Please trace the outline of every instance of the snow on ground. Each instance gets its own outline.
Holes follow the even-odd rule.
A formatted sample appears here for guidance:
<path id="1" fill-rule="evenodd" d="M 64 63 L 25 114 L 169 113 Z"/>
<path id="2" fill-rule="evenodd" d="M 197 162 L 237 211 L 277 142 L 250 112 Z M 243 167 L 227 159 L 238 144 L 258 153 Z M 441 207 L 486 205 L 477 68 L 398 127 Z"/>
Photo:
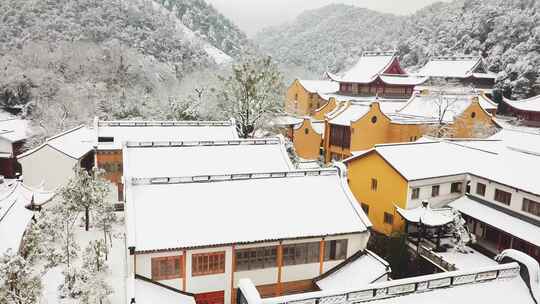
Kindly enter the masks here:
<path id="1" fill-rule="evenodd" d="M 457 269 L 462 270 L 466 270 L 475 269 L 479 267 L 489 266 L 493 266 L 498 264 L 496 261 L 469 247 L 465 247 L 468 253 L 464 253 L 458 252 L 454 250 L 449 250 L 448 252 L 438 253 L 444 260 L 455 265 Z"/>
<path id="2" fill-rule="evenodd" d="M 110 303 L 127 303 L 125 291 L 125 285 L 127 272 L 125 238 L 125 229 L 122 223 L 114 225 L 111 235 L 113 236 L 107 263 L 109 267 L 107 279 L 108 283 L 115 292 L 109 297 Z M 61 265 L 50 269 L 42 276 L 43 290 L 43 297 L 40 304 L 72 304 L 79 303 L 79 299 L 60 299 L 58 293 L 58 286 L 62 284 L 64 279 L 62 272 L 65 266 Z M 103 231 L 95 228 L 87 232 L 80 226 L 76 226 L 75 231 L 75 237 L 81 250 L 79 257 L 74 263 L 78 264 L 82 263 L 82 253 L 91 240 L 103 239 Z"/>

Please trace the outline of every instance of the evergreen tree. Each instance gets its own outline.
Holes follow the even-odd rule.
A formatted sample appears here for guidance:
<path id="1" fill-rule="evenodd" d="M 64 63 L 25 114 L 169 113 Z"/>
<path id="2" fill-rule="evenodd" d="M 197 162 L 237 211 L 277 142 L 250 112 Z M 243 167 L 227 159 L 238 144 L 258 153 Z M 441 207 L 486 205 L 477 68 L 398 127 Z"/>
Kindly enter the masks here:
<path id="1" fill-rule="evenodd" d="M 222 85 L 219 89 L 214 89 L 224 113 L 236 120 L 238 131 L 241 137 L 246 138 L 252 136 L 262 125 L 263 121 L 268 121 L 277 114 L 281 113 L 282 107 L 282 100 L 284 92 L 284 87 L 282 76 L 273 62 L 270 57 L 261 58 L 251 57 L 247 57 L 241 62 L 232 66 L 232 74 L 226 77 L 221 77 Z"/>

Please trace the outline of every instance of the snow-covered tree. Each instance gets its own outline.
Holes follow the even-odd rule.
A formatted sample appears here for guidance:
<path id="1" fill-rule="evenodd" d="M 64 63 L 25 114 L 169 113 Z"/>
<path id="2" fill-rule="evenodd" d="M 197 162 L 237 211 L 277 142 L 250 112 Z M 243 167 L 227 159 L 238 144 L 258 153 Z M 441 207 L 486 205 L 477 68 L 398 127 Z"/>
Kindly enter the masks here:
<path id="1" fill-rule="evenodd" d="M 38 303 L 41 293 L 42 287 L 40 278 L 34 274 L 34 270 L 30 263 L 21 256 L 8 250 L 8 252 L 4 253 L 0 258 L 0 303 L 7 304 L 33 304 Z"/>
<path id="2" fill-rule="evenodd" d="M 93 240 L 95 241 L 90 241 L 88 245 L 85 249 L 83 257 L 83 268 L 93 273 L 103 272 L 107 271 L 107 266 L 105 262 L 108 249 L 104 241 L 102 240 Z"/>
<path id="3" fill-rule="evenodd" d="M 109 183 L 104 179 L 101 176 L 103 172 L 96 168 L 89 172 L 81 167 L 76 167 L 74 176 L 68 181 L 67 185 L 61 188 L 59 194 L 62 199 L 62 203 L 66 205 L 66 208 L 79 212 L 85 212 L 85 228 L 88 232 L 90 225 L 90 211 L 106 204 L 106 198 L 110 190 L 109 187 Z"/>
<path id="4" fill-rule="evenodd" d="M 270 57 L 260 58 L 249 56 L 239 63 L 232 66 L 232 74 L 227 77 L 222 77 L 222 86 L 215 90 L 222 109 L 224 114 L 235 119 L 237 124 L 238 131 L 241 137 L 246 138 L 254 135 L 255 131 L 261 127 L 264 121 L 268 121 L 282 111 L 282 100 L 284 92 L 284 85 L 282 80 L 282 76 L 273 62 Z"/>

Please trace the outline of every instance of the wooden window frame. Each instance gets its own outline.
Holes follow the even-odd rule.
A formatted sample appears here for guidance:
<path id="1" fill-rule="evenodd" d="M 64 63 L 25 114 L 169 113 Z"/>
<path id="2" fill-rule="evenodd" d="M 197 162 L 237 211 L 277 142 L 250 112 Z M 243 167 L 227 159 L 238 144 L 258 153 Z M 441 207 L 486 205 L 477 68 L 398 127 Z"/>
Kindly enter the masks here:
<path id="1" fill-rule="evenodd" d="M 420 193 L 420 188 L 418 187 L 414 188 L 412 188 L 411 195 L 411 199 L 419 199 Z"/>
<path id="2" fill-rule="evenodd" d="M 386 224 L 393 225 L 394 221 L 394 217 L 393 214 L 387 213 L 389 212 L 384 212 L 383 221 Z M 390 219 L 389 221 L 387 220 Z"/>
<path id="3" fill-rule="evenodd" d="M 361 207 L 365 214 L 368 215 L 369 215 L 369 205 L 364 203 L 361 203 Z"/>
<path id="4" fill-rule="evenodd" d="M 527 198 L 523 198 L 522 203 L 522 211 L 527 212 L 527 213 L 535 216 L 540 217 L 540 202 L 532 200 Z M 535 206 L 533 207 L 531 209 L 531 206 Z"/>
<path id="5" fill-rule="evenodd" d="M 476 186 L 476 190 L 475 192 L 476 194 L 481 196 L 485 196 L 486 192 L 486 188 L 487 188 L 486 184 L 478 182 L 477 182 Z M 480 192 L 480 187 L 483 190 L 481 191 Z"/>
<path id="6" fill-rule="evenodd" d="M 315 242 L 310 242 L 291 244 L 283 244 L 283 266 L 290 266 L 299 265 L 320 263 L 320 242 L 319 241 Z M 313 253 L 317 251 L 317 254 Z"/>
<path id="7" fill-rule="evenodd" d="M 500 203 L 504 204 L 508 206 L 511 204 L 512 194 L 509 192 L 496 188 L 494 194 L 494 200 Z M 508 202 L 506 202 L 505 198 L 508 198 Z"/>
<path id="8" fill-rule="evenodd" d="M 433 187 L 432 185 L 431 197 L 438 197 L 440 194 L 440 185 L 434 185 Z M 438 190 L 435 190 L 436 189 Z"/>
<path id="9" fill-rule="evenodd" d="M 371 178 L 371 190 L 375 192 L 378 190 L 378 180 L 375 178 Z"/>
<path id="10" fill-rule="evenodd" d="M 326 261 L 335 261 L 344 260 L 347 258 L 348 246 L 348 239 L 340 239 L 336 240 L 329 240 L 325 241 L 325 245 L 324 256 L 323 260 Z M 338 243 L 342 246 L 341 250 L 343 251 L 341 252 L 337 253 Z"/>
<path id="11" fill-rule="evenodd" d="M 161 280 L 169 280 L 181 278 L 185 278 L 185 272 L 183 260 L 184 256 L 182 254 L 177 256 L 173 256 L 159 257 L 151 258 L 151 274 L 152 280 L 158 281 Z M 169 262 L 173 262 L 178 259 L 179 267 L 179 273 L 171 274 L 161 274 L 160 264 L 164 261 Z"/>
<path id="12" fill-rule="evenodd" d="M 191 275 L 194 277 L 196 276 L 200 276 L 218 274 L 225 273 L 226 253 L 225 251 L 219 251 L 217 252 L 201 253 L 197 254 L 193 254 L 191 258 L 192 260 L 192 271 Z M 213 266 L 217 266 L 214 269 Z"/>
<path id="13" fill-rule="evenodd" d="M 463 183 L 461 182 L 453 182 L 451 185 L 451 193 L 463 193 Z"/>
<path id="14" fill-rule="evenodd" d="M 241 249 L 237 249 L 235 252 L 235 263 L 234 267 L 235 271 L 246 271 L 278 267 L 277 262 L 277 246 L 266 246 L 262 247 L 257 247 Z"/>

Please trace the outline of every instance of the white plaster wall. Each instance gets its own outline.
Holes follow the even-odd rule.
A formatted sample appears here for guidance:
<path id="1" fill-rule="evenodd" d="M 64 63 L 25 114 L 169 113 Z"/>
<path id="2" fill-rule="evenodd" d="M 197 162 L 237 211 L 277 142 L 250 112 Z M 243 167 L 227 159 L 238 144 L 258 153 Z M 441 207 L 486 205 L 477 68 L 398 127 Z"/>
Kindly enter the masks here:
<path id="1" fill-rule="evenodd" d="M 449 202 L 452 201 L 461 196 L 465 193 L 467 180 L 465 175 L 457 175 L 454 176 L 435 178 L 414 181 L 410 182 L 407 195 L 408 200 L 407 204 L 407 208 L 414 208 L 420 206 L 423 201 L 427 200 L 432 207 L 439 207 L 443 206 Z M 463 182 L 462 190 L 463 189 L 462 193 L 451 193 L 451 184 L 455 182 Z M 440 185 L 439 196 L 435 197 L 431 197 L 432 187 L 436 185 Z M 412 188 L 420 188 L 419 199 L 412 199 Z"/>
<path id="2" fill-rule="evenodd" d="M 186 291 L 193 293 L 201 293 L 225 290 L 225 304 L 230 304 L 233 257 L 232 246 L 221 247 L 200 249 L 187 251 L 186 268 Z M 192 254 L 225 251 L 225 273 L 212 275 L 192 276 Z M 278 267 L 248 271 L 237 271 L 234 275 L 234 287 L 238 287 L 238 281 L 243 278 L 249 278 L 257 285 L 273 284 L 277 283 Z M 282 282 L 311 279 L 319 275 L 319 262 L 310 264 L 285 266 L 282 269 Z M 174 251 L 170 252 L 142 254 L 137 254 L 136 261 L 137 274 L 151 278 L 151 259 L 155 257 L 182 255 L 182 251 Z M 348 239 L 347 258 L 358 251 L 365 249 L 369 236 L 369 232 L 360 234 L 354 234 L 330 237 L 325 238 L 325 240 L 344 239 Z M 268 243 L 262 243 L 238 246 L 236 249 L 270 246 L 277 246 L 279 242 L 270 242 Z M 169 285 L 175 288 L 182 289 L 182 278 L 168 281 L 160 281 L 161 283 Z M 310 242 L 318 242 L 322 238 L 311 238 L 298 240 L 284 241 L 283 244 L 290 244 Z M 324 263 L 323 268 L 325 272 L 338 264 L 343 260 L 337 261 L 329 261 Z"/>
<path id="3" fill-rule="evenodd" d="M 530 193 L 521 191 L 517 189 L 506 186 L 480 177 L 472 176 L 471 179 L 471 195 L 490 202 L 495 205 L 503 207 L 519 213 L 534 219 L 540 220 L 540 217 L 531 214 L 522 210 L 523 198 L 526 198 L 540 203 L 540 196 L 534 195 Z M 511 201 L 509 206 L 499 202 L 495 201 L 494 197 L 495 195 L 495 189 L 499 189 L 508 192 L 512 194 Z M 483 196 L 476 194 L 476 187 L 479 182 L 486 185 L 486 191 L 485 196 Z M 538 181 L 540 184 L 540 175 Z"/>
<path id="4" fill-rule="evenodd" d="M 0 138 L 0 153 L 7 153 L 12 154 L 13 152 L 13 146 L 11 142 L 3 138 Z"/>
<path id="5" fill-rule="evenodd" d="M 39 186 L 43 183 L 44 190 L 53 190 L 58 187 L 65 185 L 74 173 L 73 168 L 77 165 L 78 161 L 48 146 L 44 146 L 43 148 L 23 158 L 18 160 L 22 166 L 24 182 L 28 185 L 35 187 Z"/>

